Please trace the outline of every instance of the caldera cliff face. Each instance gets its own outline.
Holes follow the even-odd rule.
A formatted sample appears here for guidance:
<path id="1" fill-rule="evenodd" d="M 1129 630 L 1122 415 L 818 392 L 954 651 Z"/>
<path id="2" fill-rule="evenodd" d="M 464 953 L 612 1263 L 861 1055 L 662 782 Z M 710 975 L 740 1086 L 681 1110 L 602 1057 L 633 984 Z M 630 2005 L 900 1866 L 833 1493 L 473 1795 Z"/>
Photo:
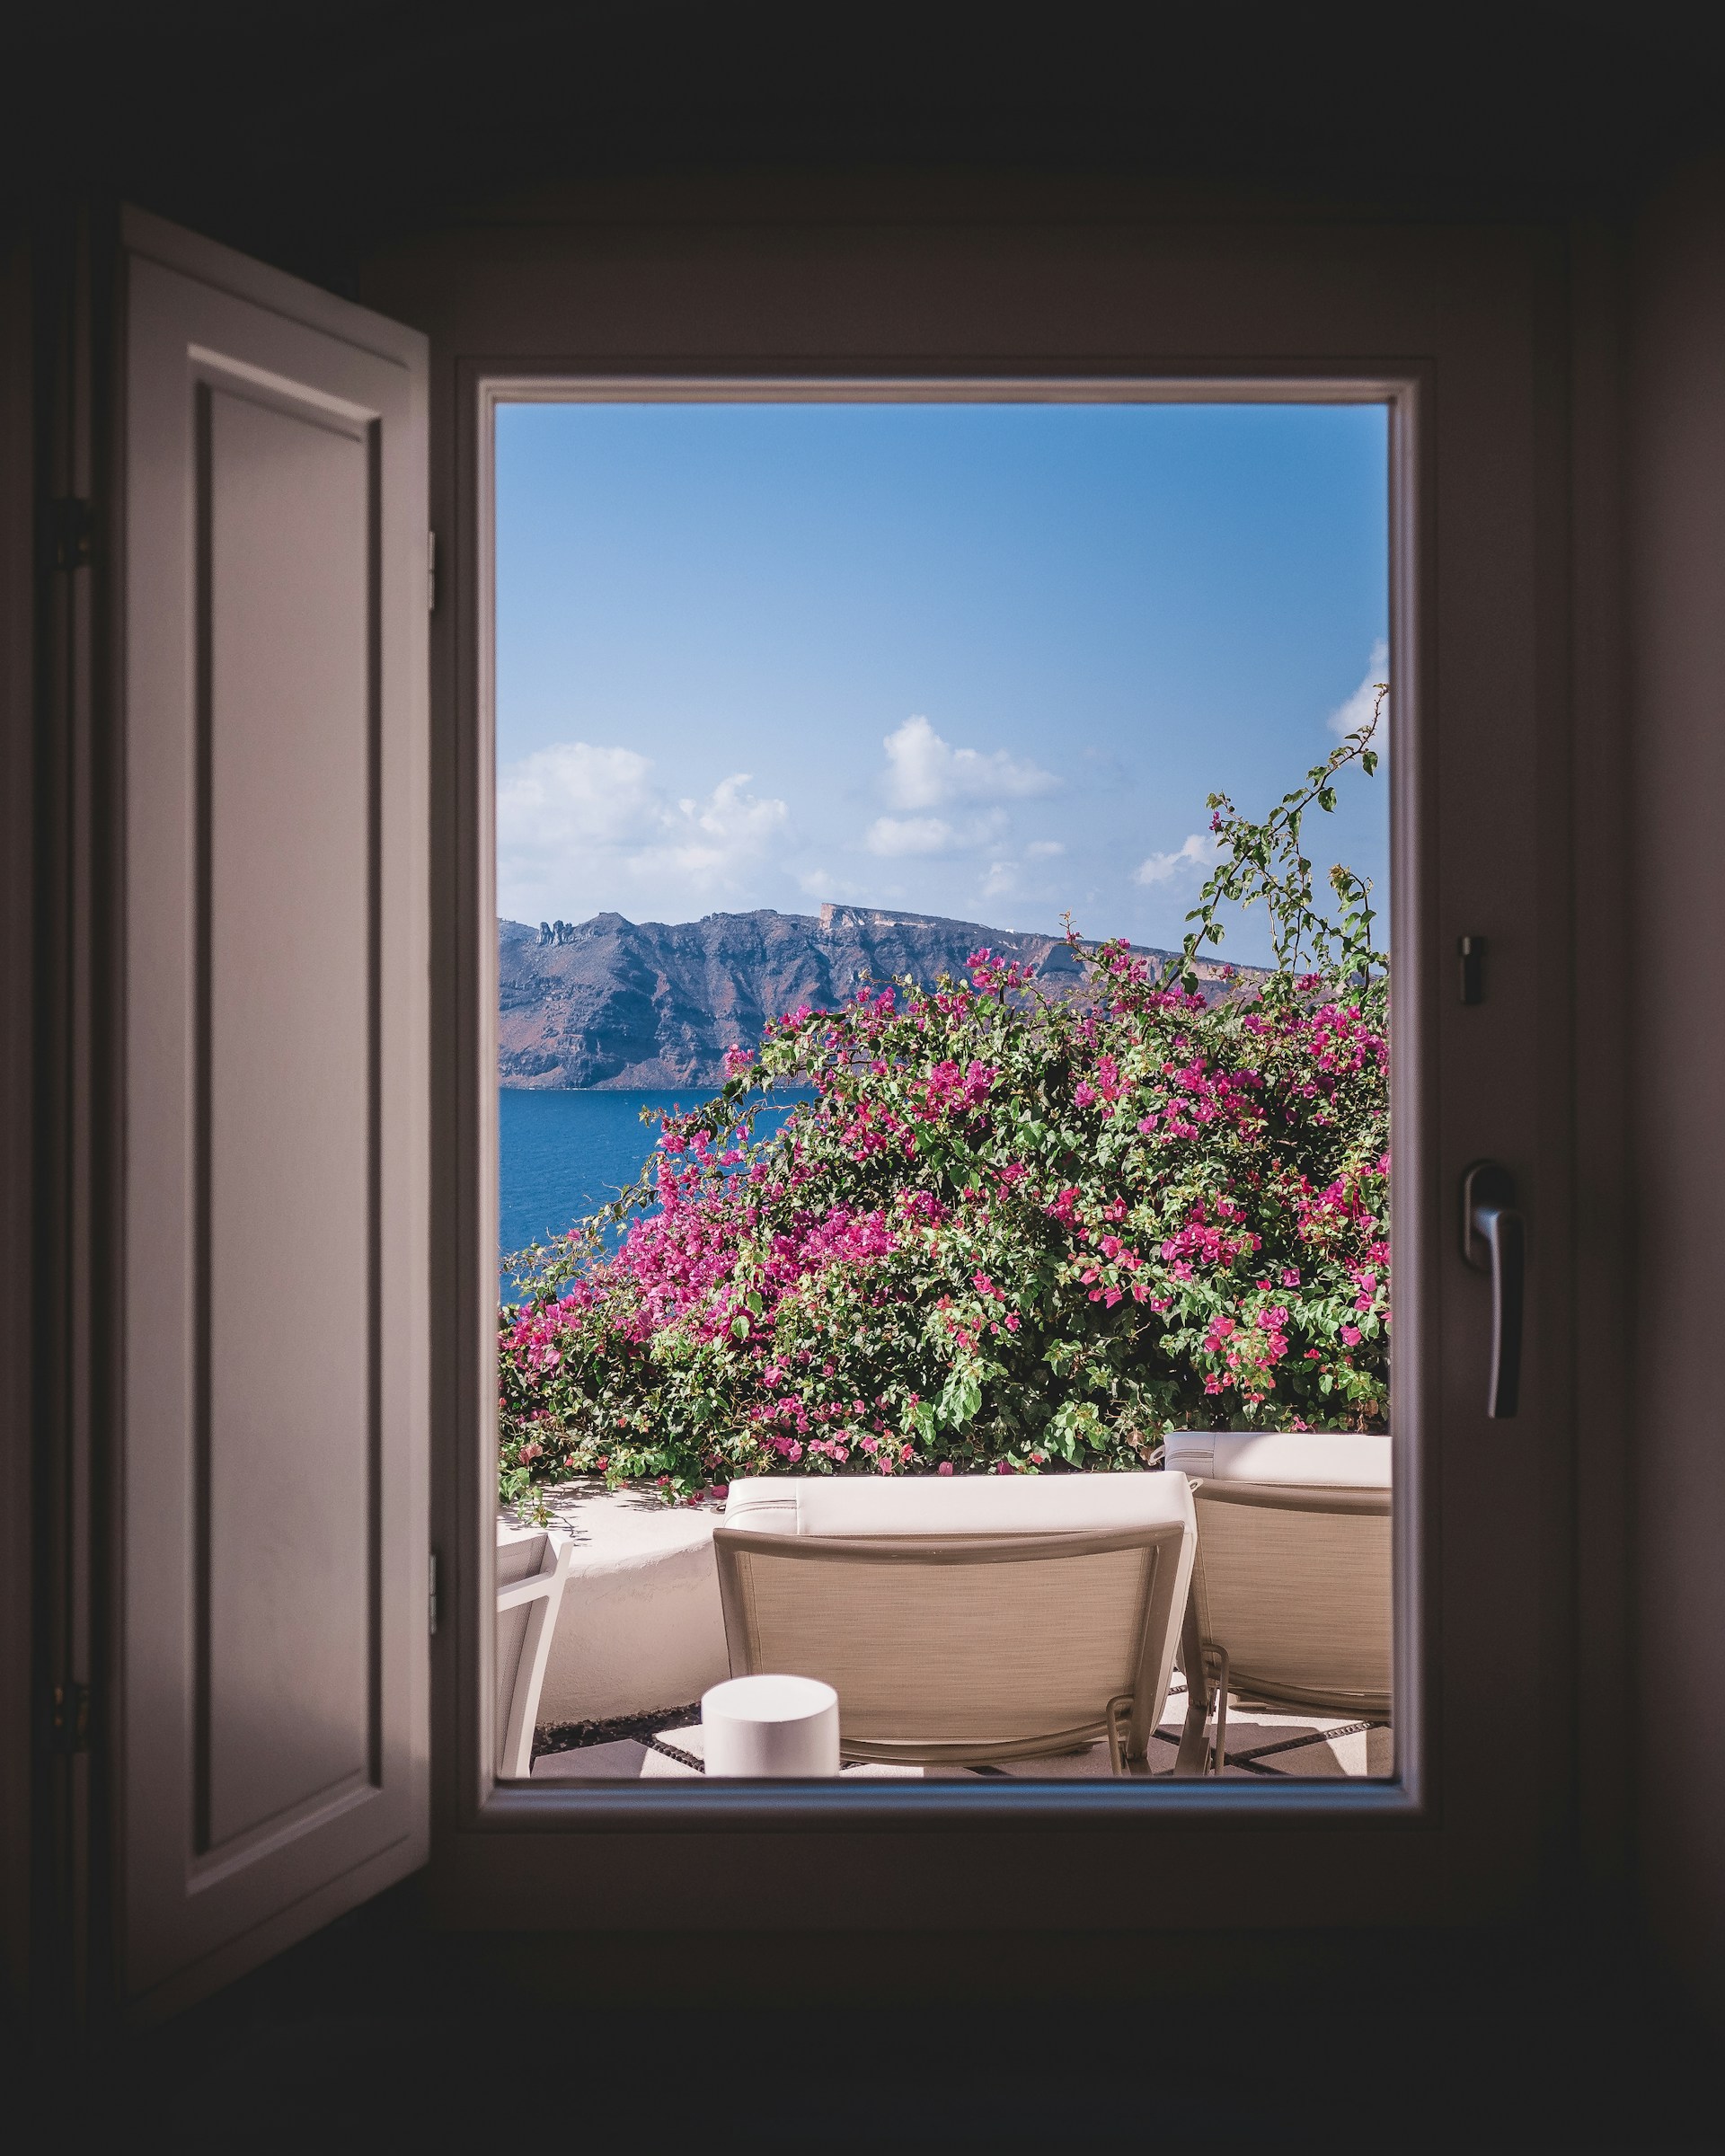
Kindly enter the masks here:
<path id="1" fill-rule="evenodd" d="M 871 908 L 826 905 L 816 916 L 772 911 L 713 915 L 686 923 L 633 923 L 613 912 L 577 923 L 499 923 L 500 1083 L 516 1088 L 635 1090 L 721 1084 L 726 1050 L 755 1047 L 770 1021 L 800 1007 L 829 1008 L 848 999 L 866 982 L 880 986 L 907 975 L 929 986 L 942 974 L 960 976 L 971 953 L 982 947 L 1024 965 L 1049 988 L 1080 987 L 1084 971 L 1062 936 L 998 930 L 981 924 Z M 1200 980 L 1220 982 L 1220 967 L 1200 960 Z"/>

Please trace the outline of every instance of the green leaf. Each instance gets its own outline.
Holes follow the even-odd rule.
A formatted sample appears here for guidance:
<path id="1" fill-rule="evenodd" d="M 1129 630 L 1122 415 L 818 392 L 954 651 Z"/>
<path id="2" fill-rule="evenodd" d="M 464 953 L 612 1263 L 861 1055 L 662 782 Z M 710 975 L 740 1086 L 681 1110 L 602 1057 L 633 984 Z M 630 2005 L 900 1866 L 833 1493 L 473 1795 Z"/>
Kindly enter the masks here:
<path id="1" fill-rule="evenodd" d="M 939 1420 L 948 1427 L 960 1427 L 974 1419 L 981 1402 L 981 1383 L 975 1372 L 969 1365 L 962 1365 L 951 1373 L 943 1388 L 937 1409 Z"/>

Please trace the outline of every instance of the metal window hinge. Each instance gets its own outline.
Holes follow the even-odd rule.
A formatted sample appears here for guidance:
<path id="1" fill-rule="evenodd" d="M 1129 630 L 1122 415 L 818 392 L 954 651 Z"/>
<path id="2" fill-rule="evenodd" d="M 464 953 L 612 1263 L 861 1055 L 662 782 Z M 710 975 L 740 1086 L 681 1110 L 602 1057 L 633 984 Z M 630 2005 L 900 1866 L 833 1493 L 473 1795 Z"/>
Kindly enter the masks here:
<path id="1" fill-rule="evenodd" d="M 438 1630 L 439 1601 L 438 1593 L 438 1566 L 437 1551 L 431 1551 L 429 1560 L 428 1619 L 429 1633 L 434 1637 Z"/>
<path id="2" fill-rule="evenodd" d="M 89 566 L 93 559 L 94 521 L 93 505 L 88 499 L 67 497 L 50 499 L 44 505 L 42 550 L 47 565 L 56 570 L 69 570 Z"/>
<path id="3" fill-rule="evenodd" d="M 52 1750 L 64 1754 L 87 1753 L 90 1747 L 91 1690 L 85 1683 L 75 1683 L 55 1686 L 51 1697 L 49 1733 Z"/>
<path id="4" fill-rule="evenodd" d="M 427 604 L 429 612 L 435 612 L 438 601 L 437 571 L 437 535 L 435 531 L 428 531 L 427 578 Z"/>

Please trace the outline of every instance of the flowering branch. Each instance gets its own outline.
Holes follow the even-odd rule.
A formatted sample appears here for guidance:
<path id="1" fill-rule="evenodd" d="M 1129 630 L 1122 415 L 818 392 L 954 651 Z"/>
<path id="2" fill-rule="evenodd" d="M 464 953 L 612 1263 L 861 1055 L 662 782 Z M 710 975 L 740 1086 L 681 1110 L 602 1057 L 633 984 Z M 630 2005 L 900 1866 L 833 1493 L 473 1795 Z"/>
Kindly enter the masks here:
<path id="1" fill-rule="evenodd" d="M 1318 910 L 1311 860 L 1304 850 L 1304 819 L 1314 806 L 1327 814 L 1337 807 L 1336 779 L 1355 762 L 1368 777 L 1376 774 L 1380 755 L 1371 745 L 1378 729 L 1389 686 L 1378 683 L 1371 719 L 1354 730 L 1259 823 L 1240 815 L 1228 795 L 1215 791 L 1207 798 L 1218 851 L 1225 855 L 1202 888 L 1199 905 L 1185 917 L 1199 924 L 1186 935 L 1176 975 L 1190 990 L 1197 985 L 1195 962 L 1204 943 L 1220 946 L 1225 934 L 1219 910 L 1230 902 L 1248 908 L 1261 900 L 1269 917 L 1276 979 L 1286 993 L 1309 976 L 1322 976 L 1335 994 L 1355 998 L 1384 972 L 1386 958 L 1373 946 L 1372 881 L 1337 863 L 1327 879 L 1342 906 L 1339 921 Z"/>

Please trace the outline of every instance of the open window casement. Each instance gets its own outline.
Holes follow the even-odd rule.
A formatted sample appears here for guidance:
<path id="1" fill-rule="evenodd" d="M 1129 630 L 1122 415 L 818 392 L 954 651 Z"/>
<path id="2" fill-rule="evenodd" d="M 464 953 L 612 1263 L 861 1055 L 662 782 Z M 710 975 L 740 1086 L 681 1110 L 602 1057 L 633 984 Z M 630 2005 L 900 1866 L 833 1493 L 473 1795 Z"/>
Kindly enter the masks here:
<path id="1" fill-rule="evenodd" d="M 121 1280 L 116 1842 L 119 1984 L 128 2002 L 172 2004 L 230 1976 L 422 1863 L 428 1849 L 427 1224 L 427 353 L 420 335 L 146 216 L 124 216 L 119 337 L 123 897 Z"/>

